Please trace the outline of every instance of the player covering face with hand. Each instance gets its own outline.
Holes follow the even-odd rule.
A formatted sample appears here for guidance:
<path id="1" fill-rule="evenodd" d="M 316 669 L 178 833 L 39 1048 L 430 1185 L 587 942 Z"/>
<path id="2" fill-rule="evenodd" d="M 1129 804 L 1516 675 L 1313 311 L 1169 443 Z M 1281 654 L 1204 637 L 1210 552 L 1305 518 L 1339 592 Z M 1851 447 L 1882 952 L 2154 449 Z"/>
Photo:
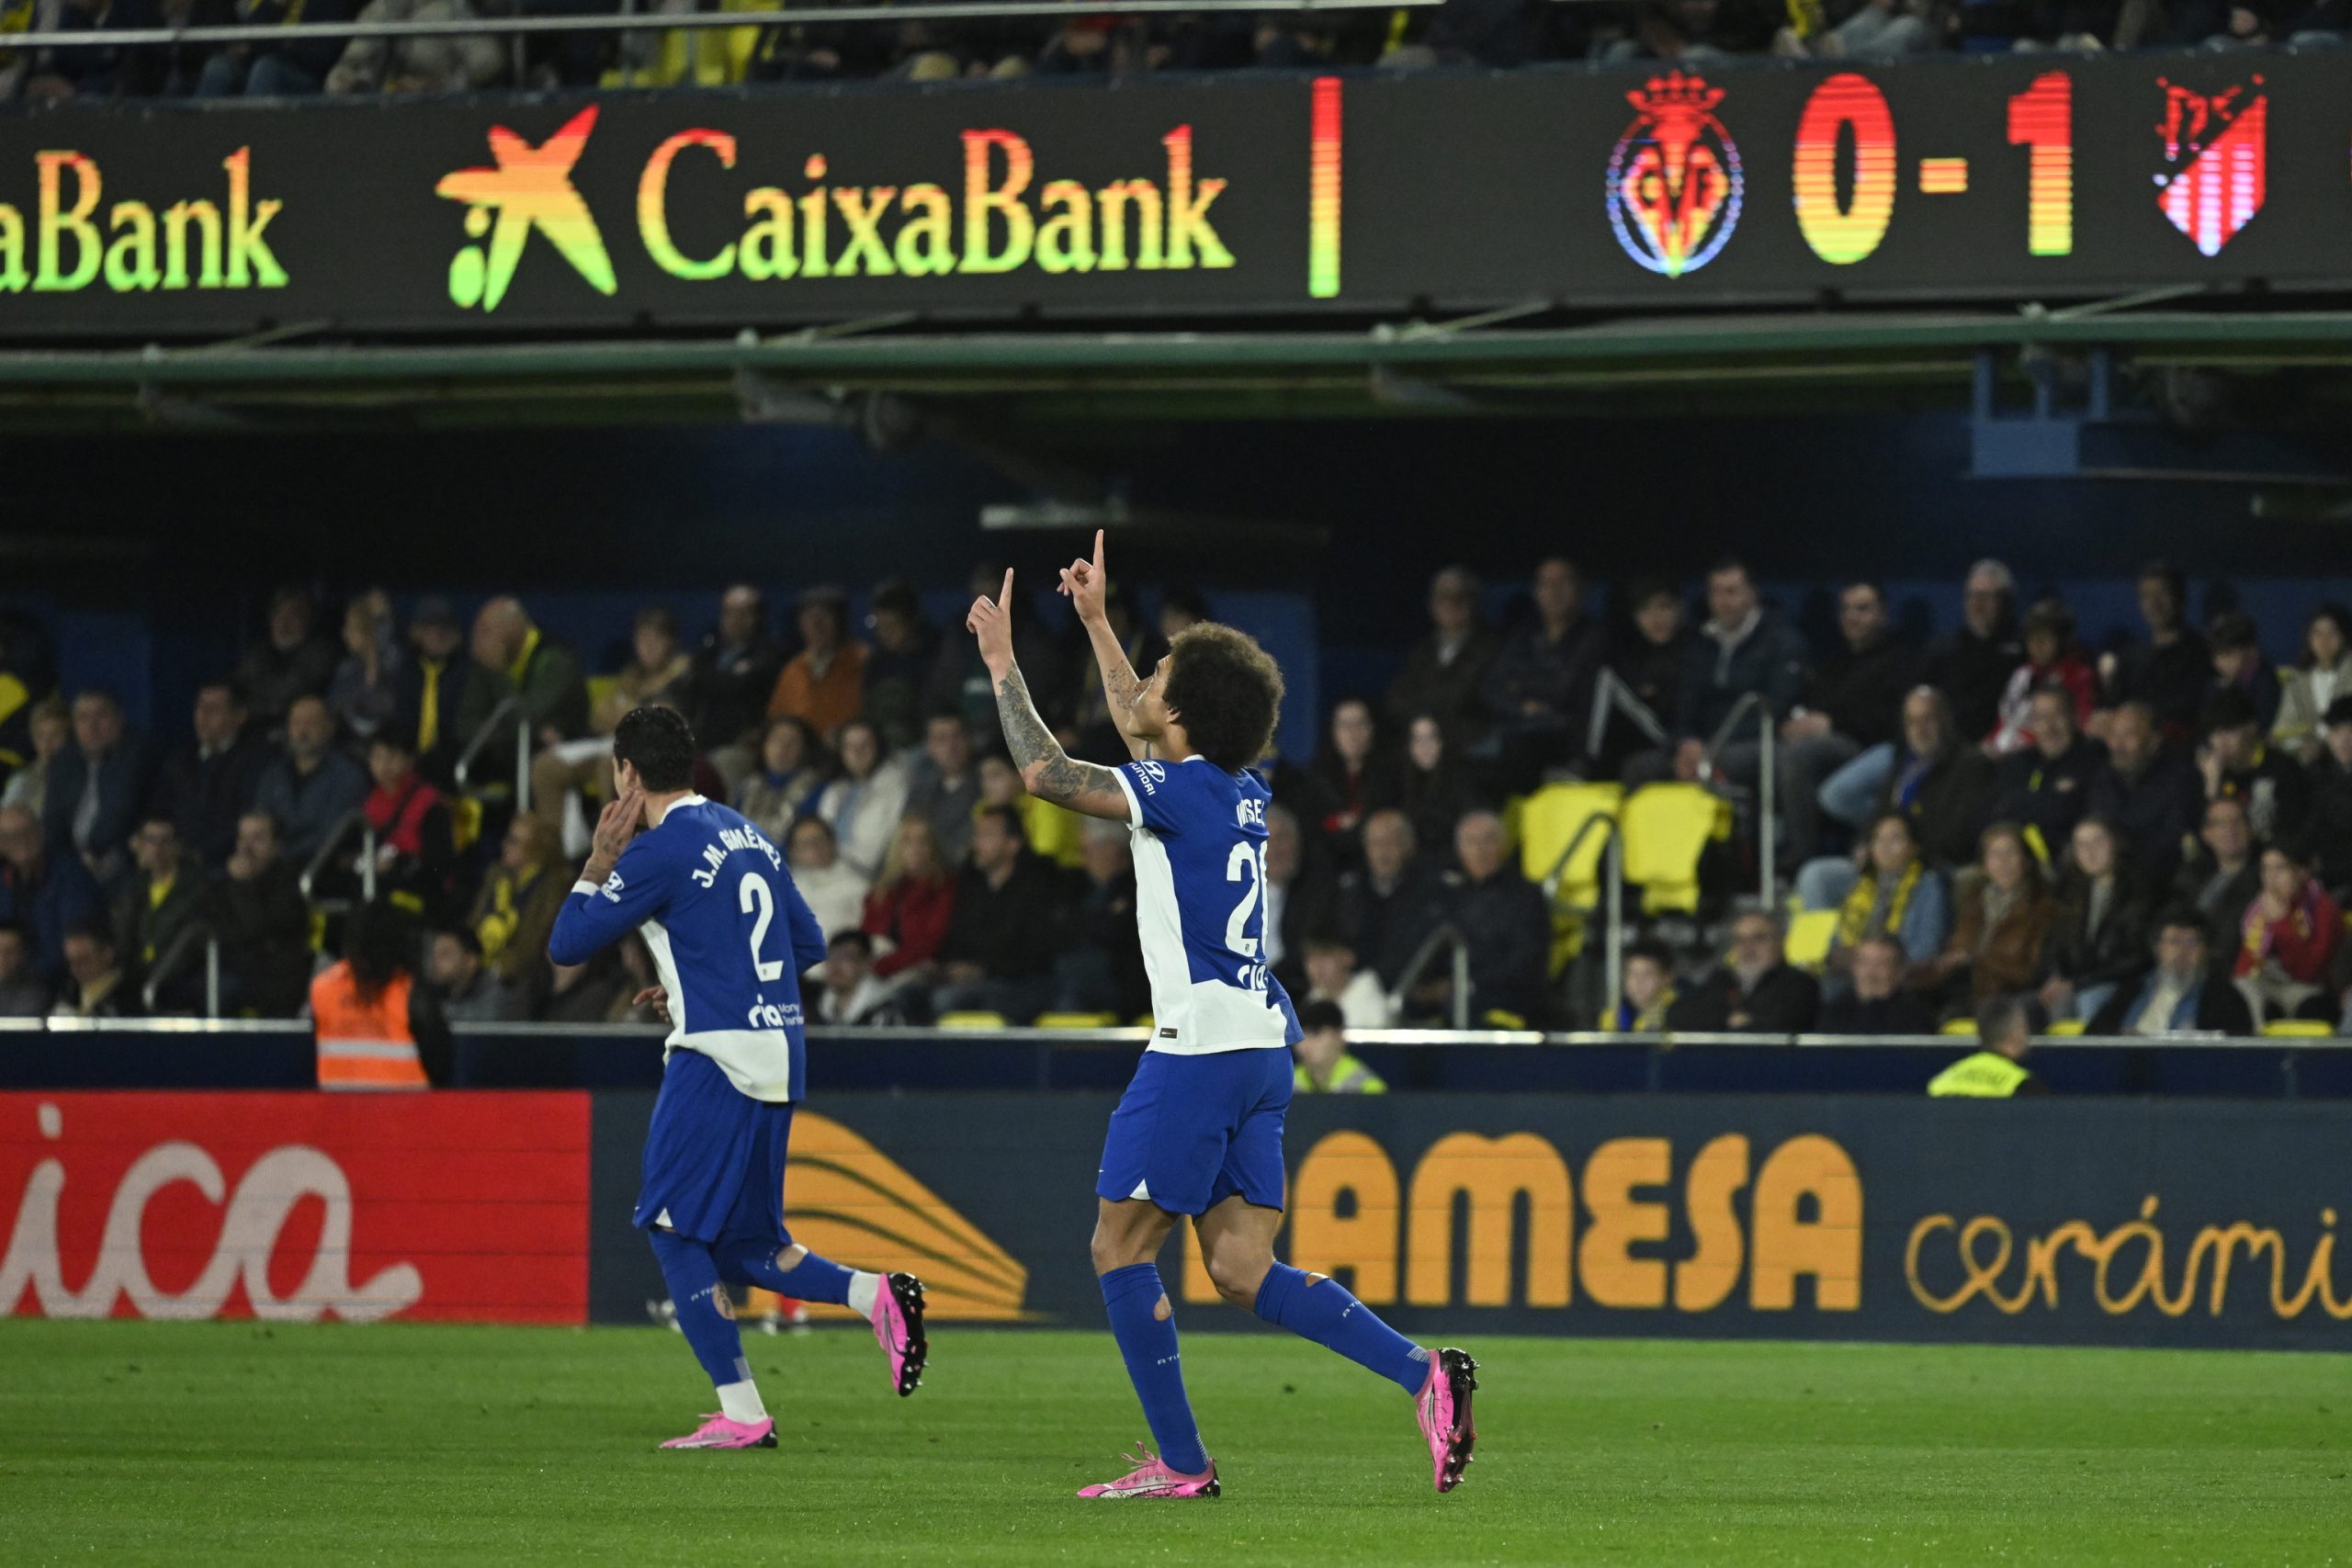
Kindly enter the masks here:
<path id="1" fill-rule="evenodd" d="M 1476 1362 L 1459 1349 L 1426 1350 L 1396 1333 L 1337 1282 L 1274 1261 L 1284 1196 L 1283 1122 L 1294 1082 L 1288 1046 L 1300 1038 L 1292 1005 L 1262 960 L 1266 784 L 1249 769 L 1270 743 L 1283 687 L 1279 668 L 1246 634 L 1205 621 L 1184 629 L 1147 680 L 1134 671 L 1106 615 L 1102 535 L 1092 554 L 1061 571 L 1059 591 L 1073 601 L 1099 661 L 1106 700 L 1135 760 L 1116 770 L 1069 759 L 1038 716 L 1012 654 L 1010 570 L 998 599 L 978 598 L 967 618 L 992 682 L 1010 752 L 1032 795 L 1131 828 L 1144 953 L 1154 1004 L 1153 1037 L 1111 1123 L 1102 1162 L 1092 1252 L 1111 1324 L 1157 1446 L 1127 1475 L 1081 1491 L 1081 1497 L 1167 1499 L 1217 1496 L 1221 1486 L 1185 1395 L 1171 1308 L 1154 1261 L 1179 1218 L 1193 1218 L 1205 1267 L 1223 1297 L 1391 1379 L 1412 1398 L 1439 1493 L 1457 1486 L 1471 1458 Z"/>
<path id="2" fill-rule="evenodd" d="M 556 919 L 548 948 L 555 964 L 579 964 L 634 930 L 642 932 L 663 982 L 637 998 L 655 1004 L 672 1024 L 633 1223 L 646 1230 L 674 1303 L 677 1324 L 715 1386 L 720 1408 L 693 1432 L 662 1446 L 681 1449 L 775 1448 L 774 1427 L 753 1382 L 720 1280 L 748 1281 L 797 1300 L 845 1304 L 867 1318 L 885 1353 L 891 1387 L 902 1397 L 914 1392 L 927 1360 L 921 1283 L 909 1275 L 854 1271 L 797 1245 L 785 1224 L 782 1192 L 794 1103 L 805 1095 L 805 1034 L 797 976 L 825 957 L 826 942 L 775 846 L 744 817 L 692 791 L 695 743 L 684 719 L 671 709 L 645 707 L 626 716 L 614 733 L 615 800 L 602 811 L 587 863 Z"/>

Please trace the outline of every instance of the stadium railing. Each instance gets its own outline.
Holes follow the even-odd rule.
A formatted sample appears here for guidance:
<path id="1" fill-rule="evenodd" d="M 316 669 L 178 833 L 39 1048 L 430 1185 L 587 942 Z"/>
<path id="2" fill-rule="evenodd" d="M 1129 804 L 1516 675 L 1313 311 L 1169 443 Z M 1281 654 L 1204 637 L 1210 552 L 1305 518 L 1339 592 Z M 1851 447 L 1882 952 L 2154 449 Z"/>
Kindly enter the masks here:
<path id="1" fill-rule="evenodd" d="M 1893 1037 L 1723 1034 L 1631 1035 L 1585 1032 L 1411 1030 L 1351 1031 L 1351 1046 L 1398 1093 L 1562 1091 L 1587 1094 L 1771 1093 L 1920 1095 L 1935 1072 L 1975 1047 L 1974 1040 L 1947 1035 Z M 294 1020 L 0 1020 L 0 1089 L 302 1088 L 311 1085 L 315 1057 L 309 1025 Z M 918 1029 L 820 1029 L 810 1032 L 810 1076 L 818 1092 L 892 1089 L 1117 1090 L 1129 1077 L 1145 1030 L 1008 1028 L 964 1035 Z M 2352 1099 L 2352 1038 L 2178 1037 L 2162 1040 L 2049 1036 L 2037 1043 L 2031 1066 L 2060 1095 L 2222 1097 L 2256 1100 Z M 456 1088 L 652 1089 L 662 1074 L 661 1031 L 653 1026 L 516 1024 L 458 1026 Z"/>
<path id="2" fill-rule="evenodd" d="M 198 923 L 184 928 L 150 966 L 140 992 L 144 1008 L 151 1012 L 155 1011 L 165 987 L 177 977 L 183 967 L 199 953 L 203 964 L 205 1016 L 209 1021 L 220 1018 L 221 986 L 220 945 L 217 935 L 209 925 Z"/>
<path id="3" fill-rule="evenodd" d="M 1421 981 L 1431 964 L 1443 953 L 1449 959 L 1454 1033 L 1469 1030 L 1472 989 L 1469 969 L 1469 942 L 1449 920 L 1432 931 L 1403 968 L 1388 998 L 1391 1009 L 1400 1009 Z"/>
<path id="4" fill-rule="evenodd" d="M 487 748 L 503 734 L 512 735 L 514 747 L 513 800 L 516 811 L 527 811 L 531 804 L 531 773 L 533 739 L 530 724 L 520 716 L 524 712 L 520 695 L 511 695 L 499 702 L 470 739 L 454 765 L 453 775 L 460 795 L 481 796 L 491 787 L 472 778 L 477 766 Z"/>

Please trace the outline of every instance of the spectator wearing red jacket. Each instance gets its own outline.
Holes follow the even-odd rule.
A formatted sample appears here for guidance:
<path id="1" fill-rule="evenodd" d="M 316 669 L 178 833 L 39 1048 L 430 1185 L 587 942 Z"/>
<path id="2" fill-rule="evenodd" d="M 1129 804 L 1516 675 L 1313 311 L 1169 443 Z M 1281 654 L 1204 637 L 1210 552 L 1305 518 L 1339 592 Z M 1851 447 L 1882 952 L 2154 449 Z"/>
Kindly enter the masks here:
<path id="1" fill-rule="evenodd" d="M 956 899 L 956 879 L 941 855 L 934 830 L 926 819 L 911 817 L 901 820 L 875 886 L 865 901 L 863 929 L 879 942 L 887 939 L 893 946 L 873 964 L 876 976 L 904 985 L 909 999 L 923 995 L 931 982 L 936 956 L 952 923 Z"/>
<path id="2" fill-rule="evenodd" d="M 2318 998 L 2322 1005 L 2310 1015 L 2325 1019 L 2324 989 L 2342 928 L 2341 908 L 2313 877 L 2310 856 L 2297 844 L 2288 840 L 2264 849 L 2260 861 L 2260 892 L 2247 907 L 2241 923 L 2242 940 L 2233 969 L 2233 982 L 2245 998 L 2257 1023 L 2303 1014 L 2305 1005 Z"/>
<path id="3" fill-rule="evenodd" d="M 2070 608 L 2054 598 L 2039 601 L 2025 615 L 2021 629 L 2025 659 L 2011 674 L 2000 698 L 1997 719 L 1985 739 L 1985 750 L 1996 759 L 2034 746 L 2036 739 L 2031 721 L 2031 697 L 2039 690 L 2060 688 L 2072 699 L 2075 729 L 2087 726 L 2098 699 L 2098 674 L 2075 639 L 2075 619 Z"/>
<path id="4" fill-rule="evenodd" d="M 416 770 L 417 755 L 410 739 L 393 729 L 379 732 L 369 750 L 369 770 L 375 784 L 361 807 L 376 839 L 376 866 L 379 897 L 436 925 L 447 920 L 453 899 L 456 856 L 449 811 L 438 790 Z"/>

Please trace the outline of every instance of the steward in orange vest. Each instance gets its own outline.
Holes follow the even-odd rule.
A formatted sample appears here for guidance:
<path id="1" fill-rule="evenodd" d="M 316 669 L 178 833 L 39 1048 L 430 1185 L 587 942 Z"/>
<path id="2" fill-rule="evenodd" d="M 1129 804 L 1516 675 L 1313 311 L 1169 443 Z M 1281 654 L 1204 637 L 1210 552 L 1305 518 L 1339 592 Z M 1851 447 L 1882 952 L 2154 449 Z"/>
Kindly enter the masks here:
<path id="1" fill-rule="evenodd" d="M 447 1079 L 451 1051 L 447 1027 L 429 994 L 416 982 L 404 959 L 407 928 L 390 909 L 371 908 L 355 914 L 347 937 L 348 955 L 315 976 L 310 989 L 316 1045 L 317 1084 L 322 1089 L 421 1089 Z"/>

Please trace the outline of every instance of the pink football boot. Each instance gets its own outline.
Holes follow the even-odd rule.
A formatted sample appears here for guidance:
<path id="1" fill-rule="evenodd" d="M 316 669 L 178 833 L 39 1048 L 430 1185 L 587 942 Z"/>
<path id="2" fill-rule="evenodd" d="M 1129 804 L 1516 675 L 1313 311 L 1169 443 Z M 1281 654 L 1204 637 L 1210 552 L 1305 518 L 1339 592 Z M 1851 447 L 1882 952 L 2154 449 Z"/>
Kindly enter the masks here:
<path id="1" fill-rule="evenodd" d="M 1083 1488 L 1077 1495 L 1091 1499 L 1169 1499 L 1216 1498 L 1222 1493 L 1214 1461 L 1203 1474 L 1187 1475 L 1175 1472 L 1139 1441 L 1134 1454 L 1120 1456 L 1124 1462 L 1136 1463 L 1139 1467 L 1117 1480 Z"/>
<path id="2" fill-rule="evenodd" d="M 660 1447 L 664 1450 L 775 1448 L 775 1422 L 770 1418 L 752 1424 L 737 1423 L 718 1413 L 704 1416 L 702 1425 L 690 1434 L 663 1442 Z"/>
<path id="3" fill-rule="evenodd" d="M 927 1362 L 927 1339 L 924 1327 L 924 1291 L 920 1280 L 902 1272 L 885 1276 L 876 1294 L 870 1320 L 876 1340 L 886 1353 L 893 1389 L 901 1397 L 909 1396 L 920 1385 Z"/>
<path id="4" fill-rule="evenodd" d="M 1476 1435 L 1472 1415 L 1472 1395 L 1478 1385 L 1474 1375 L 1478 1364 L 1461 1349 L 1444 1348 L 1434 1353 L 1424 1386 L 1415 1401 L 1417 1419 L 1431 1455 L 1435 1490 L 1442 1495 L 1459 1485 L 1470 1462 Z"/>

